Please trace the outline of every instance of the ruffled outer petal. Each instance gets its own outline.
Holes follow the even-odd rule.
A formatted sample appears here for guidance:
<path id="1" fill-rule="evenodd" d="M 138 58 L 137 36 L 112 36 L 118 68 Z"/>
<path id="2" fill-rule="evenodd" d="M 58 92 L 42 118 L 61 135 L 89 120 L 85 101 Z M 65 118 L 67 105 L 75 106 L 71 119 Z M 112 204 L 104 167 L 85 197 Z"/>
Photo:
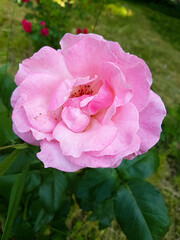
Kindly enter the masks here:
<path id="1" fill-rule="evenodd" d="M 48 109 L 51 96 L 58 82 L 58 79 L 50 75 L 46 74 L 42 74 L 38 73 L 40 74 L 29 75 L 23 82 L 19 87 L 19 91 L 20 95 L 24 102 L 23 105 L 24 108 L 29 121 L 32 127 L 39 131 L 46 132 L 51 132 L 57 123 L 58 121 L 58 115 L 59 117 L 58 111 L 56 112 L 49 112 Z"/>
<path id="2" fill-rule="evenodd" d="M 118 162 L 117 160 L 113 166 L 114 168 L 119 166 L 120 162 L 121 164 L 122 159 L 129 159 L 126 157 L 134 154 L 134 153 L 138 151 L 140 147 L 141 141 L 140 137 L 136 134 L 135 134 L 133 138 L 131 143 L 129 145 L 127 149 L 121 152 L 117 155 L 119 157 Z M 132 158 L 133 159 L 135 156 Z"/>
<path id="3" fill-rule="evenodd" d="M 52 139 L 52 135 L 53 134 L 49 133 L 40 132 L 34 129 L 29 122 L 25 111 L 22 105 L 21 100 L 20 98 L 19 100 L 15 106 L 15 107 L 13 110 L 12 116 L 13 124 L 14 127 L 13 128 L 16 133 L 20 138 L 29 143 L 35 145 L 40 145 L 38 144 L 39 142 L 37 141 L 44 139 L 50 140 Z M 25 140 L 26 139 L 28 140 Z"/>
<path id="4" fill-rule="evenodd" d="M 67 78 L 70 80 L 71 76 L 67 70 L 67 68 L 62 55 L 61 55 L 60 51 L 56 51 L 56 50 L 50 47 L 46 46 L 42 48 L 30 58 L 25 60 L 19 65 L 19 69 L 15 77 L 15 81 L 17 85 L 20 85 L 28 75 L 39 73 L 49 74 L 56 77 L 61 81 Z"/>
<path id="5" fill-rule="evenodd" d="M 138 150 L 140 145 L 140 140 L 138 136 L 136 135 L 135 135 L 132 142 L 129 146 L 129 148 L 119 153 L 120 154 L 112 155 L 97 156 L 93 156 L 91 152 L 84 152 L 80 157 L 76 157 L 68 156 L 67 157 L 73 164 L 77 164 L 77 165 L 82 167 L 101 168 L 113 168 L 119 166 L 119 165 L 124 157 Z"/>
<path id="6" fill-rule="evenodd" d="M 45 167 L 47 168 L 48 167 L 54 168 L 62 171 L 69 172 L 74 172 L 82 168 L 81 166 L 75 165 L 67 159 L 67 158 L 62 152 L 60 147 L 59 142 L 55 141 L 47 142 L 45 139 L 43 142 L 42 140 L 40 144 L 41 150 L 38 154 L 37 152 L 37 157 L 43 162 Z"/>
<path id="7" fill-rule="evenodd" d="M 74 164 L 80 166 L 83 168 L 87 167 L 94 168 L 106 168 L 113 167 L 115 163 L 119 160 L 119 156 L 117 155 L 108 155 L 100 157 L 96 157 L 91 155 L 87 152 L 83 152 L 81 156 L 80 157 L 76 157 L 68 156 L 66 157 Z"/>
<path id="8" fill-rule="evenodd" d="M 100 75 L 99 74 L 101 64 L 105 61 L 116 62 L 116 58 L 109 49 L 109 47 L 106 41 L 94 38 L 84 38 L 71 47 L 66 50 L 62 50 L 61 53 L 63 54 L 68 70 L 75 78 L 82 77 L 90 76 L 90 78 L 92 78 L 96 75 Z"/>
<path id="9" fill-rule="evenodd" d="M 22 104 L 22 103 L 21 99 L 19 99 L 13 110 L 12 115 L 12 119 L 14 123 L 15 124 L 18 131 L 22 133 L 25 132 L 29 131 L 31 126 L 28 120 L 26 113 Z"/>
<path id="10" fill-rule="evenodd" d="M 32 133 L 31 131 L 25 132 L 22 133 L 18 131 L 14 123 L 13 122 L 13 127 L 12 127 L 15 134 L 21 138 L 23 140 L 28 143 L 33 145 L 37 145 L 37 147 L 40 143 L 40 142 L 36 140 L 32 134 Z"/>
<path id="11" fill-rule="evenodd" d="M 118 43 L 109 41 L 108 44 L 111 50 L 116 57 L 117 57 L 118 61 L 117 63 L 119 67 L 126 79 L 126 83 L 131 87 L 133 95 L 131 100 L 132 104 L 133 102 L 139 111 L 140 111 L 147 105 L 149 97 L 150 86 L 152 83 L 152 78 L 151 73 L 148 67 L 144 61 L 136 56 L 128 53 L 125 53 L 119 45 Z"/>
<path id="12" fill-rule="evenodd" d="M 95 152 L 95 151 L 90 154 L 93 155 L 97 157 L 99 156 L 110 155 L 116 155 L 126 150 L 130 147 L 134 137 L 136 134 L 139 128 L 139 114 L 136 108 L 132 103 L 129 103 L 124 106 L 120 107 L 118 107 L 116 113 L 112 118 L 113 121 L 118 129 L 117 134 L 114 140 L 114 141 L 101 151 Z M 137 149 L 138 151 L 139 144 L 137 140 Z"/>
<path id="13" fill-rule="evenodd" d="M 140 112 L 139 119 L 140 128 L 137 134 L 138 134 L 141 140 L 141 144 L 140 149 L 138 152 L 138 155 L 146 152 L 159 141 L 161 130 L 161 125 L 164 118 L 166 114 L 166 110 L 164 105 L 160 97 L 152 91 L 150 91 L 150 95 L 148 103 L 146 107 Z"/>
<path id="14" fill-rule="evenodd" d="M 66 125 L 61 121 L 56 127 L 53 132 L 53 136 L 56 140 L 60 142 L 61 147 L 63 154 L 70 156 L 70 155 L 74 157 L 79 157 L 83 152 L 88 151 L 100 151 L 102 150 L 110 144 L 114 139 L 117 133 L 117 129 L 115 125 L 112 121 L 103 125 L 99 124 L 98 120 L 92 119 L 91 122 L 88 127 L 84 132 L 79 133 L 75 133 L 68 129 Z"/>
<path id="15" fill-rule="evenodd" d="M 115 95 L 117 99 L 116 103 L 117 101 L 118 106 L 121 106 L 129 102 L 132 96 L 132 91 L 130 87 L 130 86 L 127 85 L 126 80 L 124 76 L 118 66 L 117 67 L 114 63 L 108 62 L 104 62 L 101 66 L 100 76 L 113 91 L 114 93 L 114 97 Z"/>
<path id="16" fill-rule="evenodd" d="M 103 37 L 102 36 L 90 33 L 91 34 L 81 34 L 75 35 L 68 33 L 67 32 L 61 40 L 60 43 L 62 50 L 66 50 L 68 49 L 79 42 L 80 41 L 86 38 L 90 38 L 89 37 L 99 40 L 103 40 Z"/>
<path id="17" fill-rule="evenodd" d="M 11 106 L 14 108 L 16 104 L 20 97 L 19 92 L 18 86 L 13 92 L 10 100 L 11 102 Z"/>

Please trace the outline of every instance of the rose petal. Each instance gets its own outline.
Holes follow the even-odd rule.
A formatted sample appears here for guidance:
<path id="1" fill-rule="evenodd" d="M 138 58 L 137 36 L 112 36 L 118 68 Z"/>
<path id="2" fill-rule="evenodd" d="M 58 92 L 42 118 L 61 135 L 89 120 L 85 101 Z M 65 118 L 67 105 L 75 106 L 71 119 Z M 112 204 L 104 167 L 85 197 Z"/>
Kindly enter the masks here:
<path id="1" fill-rule="evenodd" d="M 138 150 L 140 145 L 140 138 L 137 136 L 139 135 L 135 135 L 133 139 L 133 140 L 129 146 L 129 148 L 124 151 L 120 152 L 120 153 L 115 155 L 111 155 L 97 156 L 97 157 L 92 155 L 92 152 L 88 152 L 82 153 L 83 154 L 79 157 L 75 157 L 69 156 L 66 157 L 74 164 L 76 164 L 82 167 L 101 168 L 113 168 L 119 166 L 119 165 L 124 157 L 133 152 Z"/>
<path id="2" fill-rule="evenodd" d="M 115 56 L 112 53 L 109 49 L 109 48 L 106 41 L 88 37 L 90 38 L 84 38 L 79 42 L 78 42 L 70 48 L 64 51 L 62 50 L 63 55 L 69 71 L 75 78 L 82 77 L 90 76 L 92 79 L 95 75 L 99 75 L 100 67 L 102 63 L 102 62 L 106 61 L 115 62 L 116 60 Z"/>
<path id="3" fill-rule="evenodd" d="M 141 141 L 140 137 L 136 134 L 135 134 L 130 145 L 129 145 L 127 149 L 117 154 L 118 158 L 119 158 L 117 162 L 116 161 L 113 167 L 118 167 L 122 161 L 123 158 L 128 159 L 128 155 L 129 156 L 133 154 L 138 151 L 140 147 Z M 133 159 L 135 157 L 134 155 Z"/>
<path id="4" fill-rule="evenodd" d="M 102 86 L 99 90 L 99 92 L 91 98 L 90 96 L 87 101 L 88 105 L 83 108 L 83 110 L 91 115 L 91 114 L 93 115 L 95 114 L 100 110 L 108 107 L 112 104 L 113 100 L 113 96 L 112 92 L 105 82 L 104 82 Z M 84 106 L 85 101 L 84 99 L 82 103 L 81 101 L 81 106 Z M 90 97 L 91 99 L 90 101 Z M 89 103 L 88 102 L 89 100 Z"/>
<path id="5" fill-rule="evenodd" d="M 20 138 L 26 142 L 33 145 L 37 145 L 37 146 L 39 145 L 39 141 L 36 140 L 33 136 L 31 131 L 25 132 L 22 133 L 18 131 L 14 123 L 13 124 L 13 130 L 16 135 L 20 137 L 18 138 Z"/>
<path id="6" fill-rule="evenodd" d="M 93 38 L 99 40 L 103 40 L 103 37 L 95 34 L 81 34 L 75 35 L 68 33 L 67 32 L 61 40 L 60 43 L 62 50 L 66 50 L 68 49 L 79 42 L 80 41 L 86 38 Z"/>
<path id="7" fill-rule="evenodd" d="M 30 128 L 31 131 L 33 136 L 34 136 L 35 139 L 39 141 L 40 140 L 47 139 L 45 140 L 50 141 L 54 138 L 52 138 L 52 133 L 46 133 L 35 130 L 37 129 Z"/>
<path id="8" fill-rule="evenodd" d="M 18 86 L 13 92 L 11 98 L 10 102 L 11 100 L 11 106 L 14 108 L 16 104 L 20 97 L 19 92 Z"/>
<path id="9" fill-rule="evenodd" d="M 29 122 L 25 111 L 23 106 L 21 105 L 23 104 L 16 104 L 13 110 L 12 115 L 12 119 L 16 126 L 16 128 L 19 132 L 24 133 L 22 132 L 27 132 L 29 131 L 31 126 Z M 22 99 L 19 99 L 19 103 L 20 101 Z"/>
<path id="10" fill-rule="evenodd" d="M 120 70 L 114 63 L 108 62 L 104 62 L 101 67 L 100 77 L 104 80 L 113 91 L 114 92 L 114 96 L 116 96 L 118 101 L 118 106 L 121 106 L 129 102 L 132 96 L 132 92 L 130 88 L 131 87 L 126 84 L 126 80 L 124 76 Z"/>
<path id="11" fill-rule="evenodd" d="M 19 65 L 19 69 L 15 77 L 15 81 L 17 85 L 20 85 L 28 75 L 38 73 L 45 73 L 49 74 L 54 77 L 58 77 L 59 81 L 61 81 L 67 78 L 71 80 L 71 76 L 67 70 L 63 57 L 60 52 L 55 50 L 55 49 L 46 46 L 42 48 L 30 58 L 25 60 Z"/>
<path id="12" fill-rule="evenodd" d="M 12 117 L 13 123 L 15 127 L 18 136 L 24 140 L 24 137 L 27 133 L 28 139 L 34 139 L 29 141 L 33 142 L 31 143 L 32 145 L 35 140 L 39 140 L 37 141 L 44 139 L 50 140 L 52 139 L 52 135 L 53 134 L 49 133 L 40 132 L 32 128 L 32 127 L 28 120 L 26 113 L 22 104 L 22 102 L 21 98 L 20 98 L 15 106 L 14 111 L 13 109 Z"/>
<path id="13" fill-rule="evenodd" d="M 96 168 L 106 168 L 113 167 L 115 163 L 119 160 L 119 157 L 115 155 L 113 157 L 112 155 L 108 156 L 96 157 L 91 155 L 87 152 L 83 152 L 81 156 L 77 157 L 69 156 L 67 156 L 67 160 L 68 159 L 74 164 L 82 167 L 83 168 L 87 167 Z"/>
<path id="14" fill-rule="evenodd" d="M 166 110 L 164 105 L 160 97 L 152 91 L 150 91 L 150 93 L 149 100 L 147 105 L 140 113 L 139 117 L 139 121 L 140 127 L 138 133 L 137 133 L 141 139 L 141 145 L 140 150 L 137 154 L 142 154 L 146 152 L 153 146 L 157 143 L 160 137 L 160 134 L 162 130 L 161 127 L 162 122 L 166 114 Z"/>
<path id="15" fill-rule="evenodd" d="M 134 103 L 138 110 L 141 111 L 147 104 L 149 96 L 149 89 L 152 82 L 152 78 L 151 73 L 148 67 L 144 61 L 136 56 L 128 53 L 125 53 L 119 45 L 118 43 L 112 42 L 108 42 L 109 46 L 111 50 L 118 59 L 118 65 L 119 67 L 126 79 L 127 84 L 131 87 L 133 95 L 131 102 Z"/>
<path id="16" fill-rule="evenodd" d="M 111 155 L 116 155 L 128 149 L 132 142 L 135 135 L 139 128 L 139 116 L 138 112 L 136 108 L 132 103 L 129 103 L 121 107 L 118 107 L 116 113 L 112 118 L 113 122 L 115 123 L 118 130 L 115 138 L 114 141 L 101 151 L 89 153 L 92 155 L 98 157 L 98 156 Z M 139 146 L 139 144 L 137 141 L 137 145 Z"/>
<path id="17" fill-rule="evenodd" d="M 65 103 L 67 100 L 73 88 L 75 81 L 76 80 L 69 80 L 68 79 L 64 80 L 59 86 L 58 85 L 52 96 L 50 102 L 49 106 L 49 110 L 55 110 Z"/>
<path id="18" fill-rule="evenodd" d="M 64 107 L 61 114 L 62 119 L 64 122 L 68 127 L 68 128 L 74 132 L 78 133 L 79 132 L 83 132 L 88 125 L 90 121 L 90 117 L 81 111 L 81 110 L 82 109 L 73 107 L 69 106 L 71 107 Z"/>
<path id="19" fill-rule="evenodd" d="M 109 123 L 102 125 L 96 120 L 92 119 L 90 124 L 88 128 L 84 132 L 80 133 L 75 133 L 68 129 L 65 124 L 61 121 L 55 128 L 53 133 L 53 137 L 60 142 L 62 151 L 64 155 L 70 155 L 75 157 L 79 157 L 84 151 L 100 151 L 102 150 L 110 144 L 114 139 L 116 135 L 117 131 L 117 129 L 112 121 L 109 121 Z"/>
<path id="20" fill-rule="evenodd" d="M 47 142 L 45 139 L 43 142 L 42 140 L 40 144 L 41 148 L 41 150 L 38 154 L 37 152 L 37 157 L 43 162 L 45 167 L 51 167 L 62 171 L 69 172 L 74 172 L 80 169 L 81 169 L 81 167 L 77 165 L 75 165 L 66 158 L 62 153 L 59 143 L 56 141 Z"/>
<path id="21" fill-rule="evenodd" d="M 19 92 L 24 101 L 23 105 L 27 115 L 29 121 L 33 128 L 34 128 L 39 131 L 44 132 L 51 132 L 57 123 L 58 122 L 59 110 L 56 112 L 50 112 L 48 111 L 49 103 L 52 93 L 57 84 L 58 80 L 54 77 L 50 75 L 39 73 L 40 74 L 29 75 L 22 83 L 19 87 Z M 43 85 L 43 90 L 42 88 Z"/>

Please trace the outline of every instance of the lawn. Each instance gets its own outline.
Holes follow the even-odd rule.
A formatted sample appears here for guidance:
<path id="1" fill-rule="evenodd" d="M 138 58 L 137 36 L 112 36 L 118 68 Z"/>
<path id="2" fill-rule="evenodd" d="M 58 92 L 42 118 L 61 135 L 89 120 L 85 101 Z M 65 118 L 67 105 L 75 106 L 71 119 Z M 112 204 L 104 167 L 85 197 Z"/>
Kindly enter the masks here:
<path id="1" fill-rule="evenodd" d="M 179 134 L 180 110 L 178 106 L 180 102 L 180 33 L 179 29 L 180 23 L 180 14 L 175 6 L 168 9 L 161 4 L 149 3 L 145 4 L 140 1 L 125 0 L 117 1 L 109 0 L 111 1 L 89 1 L 89 4 L 83 2 L 80 9 L 74 9 L 74 14 L 70 16 L 66 32 L 75 33 L 77 28 L 87 28 L 89 32 L 93 32 L 103 36 L 106 39 L 118 42 L 125 51 L 144 59 L 152 72 L 153 80 L 152 88 L 163 100 L 167 109 L 167 116 L 163 126 L 164 132 L 159 143 L 155 148 L 160 154 L 160 166 L 157 172 L 150 178 L 150 182 L 154 184 L 161 192 L 164 197 L 169 210 L 171 222 L 169 230 L 164 239 L 167 240 L 176 240 L 180 239 L 180 178 L 179 157 L 180 143 Z M 21 21 L 28 10 L 23 7 L 19 8 L 18 5 L 9 0 L 1 0 L 0 7 L 0 65 L 8 61 L 9 65 L 8 71 L 13 77 L 18 68 L 18 64 L 25 58 L 32 56 L 34 49 L 31 41 L 22 30 Z M 66 223 L 70 232 L 68 240 L 100 239 L 107 240 L 126 239 L 120 228 L 115 221 L 107 229 L 99 231 L 97 222 L 91 222 L 87 220 L 89 214 L 84 214 L 76 204 L 69 215 L 68 219 Z M 99 11 L 102 6 L 101 13 Z"/>

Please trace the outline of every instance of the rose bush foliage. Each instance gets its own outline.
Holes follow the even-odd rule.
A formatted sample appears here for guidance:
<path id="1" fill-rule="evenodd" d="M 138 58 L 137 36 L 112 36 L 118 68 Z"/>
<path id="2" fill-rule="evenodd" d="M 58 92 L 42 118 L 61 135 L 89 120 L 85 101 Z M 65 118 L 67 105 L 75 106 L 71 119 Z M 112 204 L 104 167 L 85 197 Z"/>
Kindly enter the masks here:
<path id="1" fill-rule="evenodd" d="M 166 114 L 166 111 L 161 98 L 149 89 L 152 83 L 152 77 L 149 69 L 144 61 L 136 56 L 124 52 L 117 42 L 104 40 L 101 36 L 93 34 L 81 34 L 77 35 L 67 34 L 60 40 L 61 49 L 57 50 L 49 47 L 43 47 L 29 59 L 23 60 L 15 77 L 15 81 L 18 87 L 14 91 L 11 99 L 11 103 L 14 109 L 12 115 L 14 132 L 22 139 L 31 144 L 40 145 L 41 149 L 37 156 L 44 164 L 45 167 L 50 167 L 69 172 L 73 172 L 86 167 L 90 167 L 94 168 L 117 167 L 121 162 L 123 158 L 131 160 L 136 156 L 144 153 L 159 141 L 161 129 L 161 123 Z"/>

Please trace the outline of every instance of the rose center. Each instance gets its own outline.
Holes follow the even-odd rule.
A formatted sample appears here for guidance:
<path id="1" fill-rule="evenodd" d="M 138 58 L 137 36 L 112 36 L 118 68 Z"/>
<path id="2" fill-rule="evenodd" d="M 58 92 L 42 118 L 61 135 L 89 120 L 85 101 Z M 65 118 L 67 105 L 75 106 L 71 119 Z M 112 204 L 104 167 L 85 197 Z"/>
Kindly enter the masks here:
<path id="1" fill-rule="evenodd" d="M 74 88 L 70 95 L 70 98 L 79 97 L 83 95 L 93 95 L 94 92 L 90 85 L 80 85 L 76 87 L 74 87 Z"/>

